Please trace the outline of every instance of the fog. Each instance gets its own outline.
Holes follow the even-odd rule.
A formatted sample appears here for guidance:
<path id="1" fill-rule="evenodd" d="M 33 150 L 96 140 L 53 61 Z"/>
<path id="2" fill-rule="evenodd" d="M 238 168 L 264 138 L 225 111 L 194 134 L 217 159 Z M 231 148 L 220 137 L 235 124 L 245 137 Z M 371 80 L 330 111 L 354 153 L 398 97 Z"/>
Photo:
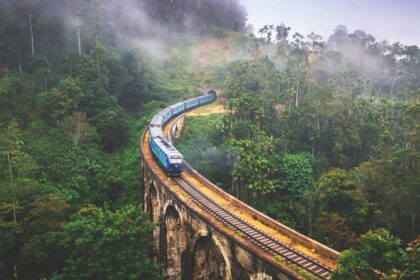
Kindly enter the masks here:
<path id="1" fill-rule="evenodd" d="M 411 58 L 402 52 L 408 48 L 398 43 L 392 44 L 383 40 L 379 41 L 372 35 L 362 30 L 348 29 L 338 22 L 335 30 L 323 38 L 315 33 L 307 34 L 299 34 L 296 28 L 289 23 L 278 24 L 284 20 L 279 16 L 277 25 L 270 25 L 253 30 L 247 21 L 247 12 L 239 0 L 179 0 L 167 1 L 145 0 L 78 0 L 74 1 L 56 0 L 52 2 L 45 0 L 1 0 L 0 5 L 0 31 L 14 39 L 2 43 L 7 56 L 5 64 L 11 68 L 16 67 L 19 57 L 30 56 L 33 48 L 35 54 L 40 54 L 51 60 L 59 60 L 65 55 L 78 53 L 80 44 L 80 53 L 90 53 L 98 43 L 103 45 L 110 51 L 143 48 L 157 65 L 162 65 L 173 46 L 210 38 L 221 37 L 227 30 L 239 32 L 249 37 L 258 38 L 229 54 L 226 62 L 237 59 L 249 59 L 253 57 L 257 48 L 261 55 L 272 58 L 278 69 L 283 70 L 287 65 L 290 51 L 294 49 L 304 50 L 313 69 L 330 73 L 358 70 L 367 79 L 377 81 L 379 88 L 385 79 L 390 83 L 401 83 L 403 72 L 397 67 L 400 62 Z M 31 23 L 33 28 L 33 47 L 28 39 Z M 14 28 L 1 29 L 8 24 Z M 316 32 L 317 26 L 312 27 Z"/>
<path id="2" fill-rule="evenodd" d="M 78 52 L 78 41 L 77 32 L 79 31 L 81 48 L 83 53 L 89 53 L 98 42 L 109 48 L 128 49 L 139 47 L 144 48 L 158 60 L 165 56 L 165 50 L 173 44 L 174 40 L 179 40 L 191 36 L 203 36 L 216 28 L 223 28 L 229 30 L 242 31 L 245 26 L 246 18 L 246 11 L 237 0 L 198 0 L 192 1 L 186 0 L 166 1 L 144 0 L 90 0 L 86 1 L 78 0 L 73 1 L 57 0 L 53 1 L 41 0 L 1 0 L 0 5 L 0 23 L 17 23 L 20 34 L 16 34 L 16 40 L 22 40 L 26 49 L 19 50 L 20 54 L 29 52 L 30 47 L 24 37 L 28 36 L 29 24 L 33 26 L 34 43 L 36 52 L 48 57 L 52 50 L 64 51 L 69 54 Z M 45 42 L 44 37 L 49 37 L 50 42 Z M 32 22 L 28 22 L 30 14 Z"/>

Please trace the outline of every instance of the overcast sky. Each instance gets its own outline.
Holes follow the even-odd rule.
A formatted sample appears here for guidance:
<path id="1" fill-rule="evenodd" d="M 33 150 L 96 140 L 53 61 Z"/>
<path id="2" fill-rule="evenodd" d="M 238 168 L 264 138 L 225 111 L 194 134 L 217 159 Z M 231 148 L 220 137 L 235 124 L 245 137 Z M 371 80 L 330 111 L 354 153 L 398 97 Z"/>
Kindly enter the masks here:
<path id="1" fill-rule="evenodd" d="M 337 25 L 342 24 L 346 26 L 349 32 L 353 32 L 354 30 L 361 29 L 374 36 L 378 42 L 379 41 L 386 39 L 392 43 L 398 41 L 405 45 L 415 44 L 420 46 L 420 0 L 241 0 L 248 12 L 248 18 L 255 28 L 255 32 L 265 24 L 279 24 L 283 22 L 288 26 L 292 27 L 291 34 L 298 32 L 306 36 L 312 31 L 328 39 Z"/>

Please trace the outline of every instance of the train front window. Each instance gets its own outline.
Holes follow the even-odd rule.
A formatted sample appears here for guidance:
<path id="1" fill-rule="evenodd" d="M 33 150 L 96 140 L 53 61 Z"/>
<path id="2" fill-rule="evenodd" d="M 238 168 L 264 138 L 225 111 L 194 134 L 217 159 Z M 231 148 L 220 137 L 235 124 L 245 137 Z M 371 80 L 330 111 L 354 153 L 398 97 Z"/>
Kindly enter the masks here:
<path id="1" fill-rule="evenodd" d="M 182 162 L 182 156 L 180 155 L 171 155 L 170 158 L 170 162 L 173 164 L 181 164 Z"/>

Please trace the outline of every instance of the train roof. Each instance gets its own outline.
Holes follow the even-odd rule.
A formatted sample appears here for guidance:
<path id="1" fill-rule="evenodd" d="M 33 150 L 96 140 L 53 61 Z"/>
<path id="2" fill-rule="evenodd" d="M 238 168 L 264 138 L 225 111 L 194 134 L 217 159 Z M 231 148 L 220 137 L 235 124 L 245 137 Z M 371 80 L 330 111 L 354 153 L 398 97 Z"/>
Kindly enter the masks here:
<path id="1" fill-rule="evenodd" d="M 163 116 L 158 114 L 156 115 L 152 118 L 152 119 L 150 123 L 152 125 L 162 125 L 163 120 Z"/>
<path id="2" fill-rule="evenodd" d="M 174 109 L 182 105 L 184 105 L 184 102 L 179 102 L 175 104 L 174 104 L 168 107 Z"/>
<path id="3" fill-rule="evenodd" d="M 154 140 L 162 149 L 167 155 L 177 155 L 181 157 L 182 159 L 182 154 L 171 144 L 164 138 L 162 137 L 157 137 L 159 138 L 155 138 Z"/>
<path id="4" fill-rule="evenodd" d="M 161 128 L 159 127 L 150 127 L 150 132 L 151 138 L 162 137 L 163 137 L 163 133 Z"/>
<path id="5" fill-rule="evenodd" d="M 203 96 L 197 96 L 199 97 L 195 97 L 185 100 L 184 103 L 190 102 L 195 100 Z"/>
<path id="6" fill-rule="evenodd" d="M 157 114 L 163 116 L 167 114 L 167 113 L 171 111 L 171 108 L 169 107 L 167 107 L 163 109 Z"/>

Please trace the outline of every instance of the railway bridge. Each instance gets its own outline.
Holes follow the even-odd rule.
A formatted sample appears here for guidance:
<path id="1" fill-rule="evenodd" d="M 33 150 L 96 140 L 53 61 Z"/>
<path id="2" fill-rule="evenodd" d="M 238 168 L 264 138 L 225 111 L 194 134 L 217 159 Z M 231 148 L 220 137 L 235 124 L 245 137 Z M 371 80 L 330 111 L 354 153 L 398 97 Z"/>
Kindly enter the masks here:
<path id="1" fill-rule="evenodd" d="M 149 133 L 147 129 L 140 141 L 144 187 L 143 200 L 145 210 L 150 214 L 150 219 L 157 225 L 153 233 L 155 240 L 151 247 L 151 253 L 157 262 L 162 264 L 165 280 L 186 279 L 190 280 L 203 279 L 248 279 L 252 280 L 263 279 L 329 279 L 339 253 L 307 237 L 255 210 L 217 187 L 189 166 L 179 178 L 169 177 L 163 172 L 154 159 L 149 148 Z M 164 129 L 164 133 L 170 141 L 179 136 L 185 119 L 185 113 L 168 122 Z"/>

